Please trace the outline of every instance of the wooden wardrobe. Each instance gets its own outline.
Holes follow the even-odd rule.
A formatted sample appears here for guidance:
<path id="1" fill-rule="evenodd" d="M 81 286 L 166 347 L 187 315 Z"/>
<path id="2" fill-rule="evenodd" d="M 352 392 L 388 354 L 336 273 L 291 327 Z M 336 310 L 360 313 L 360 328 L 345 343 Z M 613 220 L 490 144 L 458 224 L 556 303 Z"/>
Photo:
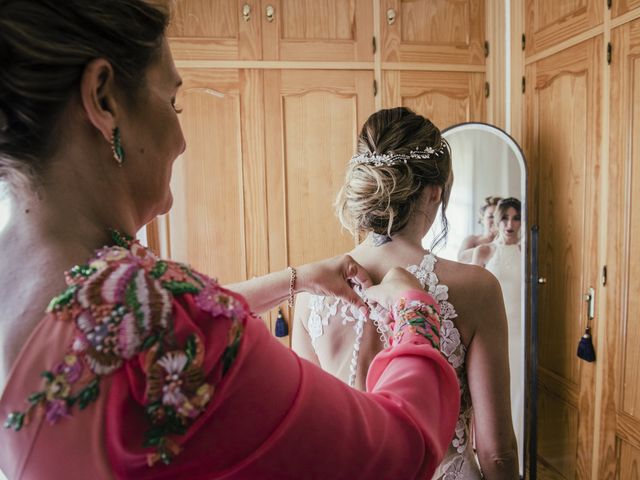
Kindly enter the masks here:
<path id="1" fill-rule="evenodd" d="M 150 242 L 165 255 L 187 263 L 228 283 L 344 252 L 355 243 L 333 214 L 333 203 L 360 126 L 377 109 L 405 104 L 433 120 L 440 128 L 466 121 L 488 121 L 508 131 L 524 147 L 529 169 L 529 222 L 539 226 L 539 293 L 538 479 L 640 479 L 640 205 L 640 0 L 178 0 L 169 36 L 173 54 L 185 84 L 177 103 L 184 108 L 181 120 L 189 146 L 174 166 L 174 208 L 149 230 Z M 588 324 L 592 330 L 598 361 L 589 364 L 576 357 L 577 343 Z M 595 317 L 588 323 L 587 292 L 594 288 Z M 263 318 L 272 327 L 275 317 L 272 312 Z"/>
<path id="2" fill-rule="evenodd" d="M 345 166 L 355 150 L 357 133 L 370 114 L 383 107 L 405 105 L 432 119 L 441 128 L 460 122 L 487 119 L 484 0 L 418 0 L 409 2 L 392 0 L 182 0 L 175 2 L 174 16 L 169 32 L 171 49 L 184 82 L 177 103 L 184 109 L 181 119 L 187 142 L 187 152 L 175 163 L 173 177 L 174 208 L 150 230 L 150 240 L 162 253 L 219 278 L 222 283 L 233 282 L 342 253 L 353 248 L 354 238 L 340 227 L 332 205 L 344 177 Z M 271 326 L 276 316 L 270 314 L 263 317 Z"/>

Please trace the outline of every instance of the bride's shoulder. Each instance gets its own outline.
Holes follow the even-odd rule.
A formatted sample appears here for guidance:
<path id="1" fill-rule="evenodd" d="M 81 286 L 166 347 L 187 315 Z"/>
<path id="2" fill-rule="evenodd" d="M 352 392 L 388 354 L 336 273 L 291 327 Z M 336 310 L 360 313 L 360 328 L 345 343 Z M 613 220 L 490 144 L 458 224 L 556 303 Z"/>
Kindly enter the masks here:
<path id="1" fill-rule="evenodd" d="M 439 258 L 436 267 L 436 273 L 441 283 L 446 284 L 449 288 L 451 295 L 457 299 L 456 306 L 458 309 L 458 304 L 466 298 L 475 303 L 479 298 L 485 297 L 492 298 L 498 293 L 500 293 L 498 281 L 493 274 L 481 266 L 463 263 L 446 259 Z"/>

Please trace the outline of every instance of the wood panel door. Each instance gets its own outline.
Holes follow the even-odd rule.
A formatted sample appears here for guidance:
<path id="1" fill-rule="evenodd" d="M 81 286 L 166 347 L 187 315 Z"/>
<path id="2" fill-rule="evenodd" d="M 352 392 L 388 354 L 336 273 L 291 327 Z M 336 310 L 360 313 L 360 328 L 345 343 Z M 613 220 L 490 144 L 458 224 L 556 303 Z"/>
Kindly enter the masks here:
<path id="1" fill-rule="evenodd" d="M 602 38 L 597 37 L 532 64 L 526 68 L 525 146 L 533 178 L 532 218 L 539 226 L 539 272 L 548 281 L 539 288 L 539 316 L 538 464 L 541 478 L 568 479 L 590 479 L 594 428 L 595 364 L 580 360 L 576 355 L 577 344 L 585 330 L 587 319 L 587 305 L 583 297 L 590 287 L 598 288 L 599 282 L 597 255 L 598 200 L 600 167 L 601 65 Z"/>
<path id="2" fill-rule="evenodd" d="M 392 71 L 384 71 L 383 76 L 382 103 L 384 108 L 391 108 L 397 106 L 409 107 L 417 113 L 428 118 L 441 130 L 458 123 L 473 121 L 485 121 L 486 104 L 484 94 L 484 73 L 450 72 Z"/>
<path id="3" fill-rule="evenodd" d="M 419 62 L 479 65 L 485 65 L 484 49 L 485 33 L 485 9 L 484 0 L 382 0 L 380 14 L 381 48 L 382 62 Z"/>
<path id="4" fill-rule="evenodd" d="M 337 61 L 354 62 L 373 61 L 373 5 L 371 0 L 262 0 L 263 44 L 264 60 L 299 61 Z M 267 16 L 270 8 L 272 15 Z"/>
<path id="5" fill-rule="evenodd" d="M 363 123 L 374 110 L 373 72 L 333 71 L 274 70 L 265 72 L 266 153 L 267 157 L 270 267 L 275 271 L 290 265 L 299 265 L 349 251 L 354 247 L 354 240 L 350 234 L 342 229 L 334 212 L 333 204 L 336 195 L 343 183 L 346 164 L 355 151 L 357 135 Z"/>
<path id="6" fill-rule="evenodd" d="M 174 194 L 174 204 L 168 216 L 169 253 L 172 259 L 188 263 L 198 270 L 215 277 L 223 284 L 238 281 L 268 272 L 267 225 L 264 154 L 262 72 L 249 70 L 182 69 L 183 86 L 177 101 L 183 109 L 181 122 L 187 143 L 186 151 L 173 166 L 172 190 Z M 223 99 L 216 95 L 217 91 L 225 93 Z"/>
<path id="7" fill-rule="evenodd" d="M 603 436 L 598 478 L 640 479 L 640 368 L 640 352 L 637 345 L 640 334 L 640 247 L 638 240 L 640 236 L 640 137 L 637 132 L 640 121 L 640 19 L 612 30 L 613 56 L 611 66 L 609 178 L 607 254 L 608 278 L 606 304 L 607 319 L 606 334 L 607 341 L 600 358 L 604 365 L 603 421 L 600 427 Z"/>
<path id="8" fill-rule="evenodd" d="M 612 17 L 617 17 L 626 13 L 636 8 L 640 7 L 640 0 L 617 0 L 612 3 Z"/>
<path id="9" fill-rule="evenodd" d="M 525 21 L 526 47 L 526 55 L 530 56 L 552 46 L 556 45 L 598 25 L 603 22 L 604 2 L 600 0 L 526 0 Z"/>
<path id="10" fill-rule="evenodd" d="M 261 58 L 261 27 L 260 0 L 191 0 L 174 2 L 172 20 L 167 32 L 174 57 L 178 60 L 257 60 Z"/>

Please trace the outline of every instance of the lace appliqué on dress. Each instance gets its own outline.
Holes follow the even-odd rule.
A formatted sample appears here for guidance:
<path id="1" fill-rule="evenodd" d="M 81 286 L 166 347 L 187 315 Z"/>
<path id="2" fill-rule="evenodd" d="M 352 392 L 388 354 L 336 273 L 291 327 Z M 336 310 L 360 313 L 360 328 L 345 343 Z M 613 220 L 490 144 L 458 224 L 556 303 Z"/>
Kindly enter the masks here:
<path id="1" fill-rule="evenodd" d="M 454 320 L 457 316 L 454 306 L 448 301 L 448 287 L 440 283 L 435 271 L 437 259 L 433 254 L 427 252 L 419 265 L 413 265 L 405 268 L 418 279 L 423 287 L 439 304 L 441 324 L 440 331 L 440 349 L 442 353 L 455 370 L 459 381 L 460 389 L 461 407 L 455 431 L 455 436 L 443 461 L 439 468 L 439 478 L 452 480 L 464 477 L 466 471 L 479 471 L 476 465 L 468 465 L 467 462 L 475 462 L 469 439 L 472 408 L 465 367 L 466 350 Z M 312 296 L 309 304 L 310 312 L 308 327 L 314 348 L 317 352 L 316 342 L 324 333 L 324 327 L 328 326 L 329 319 L 337 316 L 339 304 L 344 303 L 340 300 L 321 296 Z M 348 305 L 343 305 L 340 311 L 343 325 L 353 321 L 356 335 L 353 349 L 349 382 L 351 386 L 355 386 L 355 376 L 364 320 L 360 322 L 356 321 L 358 313 L 348 316 L 342 315 Z M 370 317 L 376 326 L 380 325 L 378 332 L 385 349 L 389 346 L 389 333 L 385 323 L 381 321 L 388 313 L 384 309 L 378 308 L 371 312 Z"/>

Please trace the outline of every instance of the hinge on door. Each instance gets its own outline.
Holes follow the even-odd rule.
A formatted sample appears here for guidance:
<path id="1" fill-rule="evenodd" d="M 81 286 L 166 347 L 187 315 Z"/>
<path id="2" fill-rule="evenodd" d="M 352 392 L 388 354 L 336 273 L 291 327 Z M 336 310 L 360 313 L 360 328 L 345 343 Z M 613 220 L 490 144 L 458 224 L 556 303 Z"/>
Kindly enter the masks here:
<path id="1" fill-rule="evenodd" d="M 607 0 L 607 8 L 610 10 L 612 7 L 612 0 Z"/>
<path id="2" fill-rule="evenodd" d="M 521 37 L 521 46 L 522 50 L 525 50 L 526 44 L 526 37 L 524 33 L 523 33 Z"/>
<path id="3" fill-rule="evenodd" d="M 605 265 L 602 270 L 602 275 L 601 280 L 602 286 L 606 286 L 607 280 L 607 266 Z"/>
<path id="4" fill-rule="evenodd" d="M 373 54 L 375 54 L 377 49 L 376 39 L 375 35 L 373 38 L 372 36 L 372 46 Z"/>
<path id="5" fill-rule="evenodd" d="M 484 43 L 484 55 L 486 59 L 489 55 L 489 43 L 490 42 L 486 41 Z"/>
<path id="6" fill-rule="evenodd" d="M 525 78 L 523 75 L 522 78 L 521 87 L 522 93 L 525 93 L 526 87 L 526 83 Z"/>
<path id="7" fill-rule="evenodd" d="M 490 94 L 490 86 L 489 82 L 485 82 L 485 98 L 488 98 Z"/>
<path id="8" fill-rule="evenodd" d="M 374 78 L 373 83 L 373 93 L 374 97 L 377 96 L 377 90 L 378 92 L 377 86 L 377 82 Z"/>
<path id="9" fill-rule="evenodd" d="M 607 46 L 607 64 L 610 65 L 612 60 L 612 45 L 610 41 Z"/>

